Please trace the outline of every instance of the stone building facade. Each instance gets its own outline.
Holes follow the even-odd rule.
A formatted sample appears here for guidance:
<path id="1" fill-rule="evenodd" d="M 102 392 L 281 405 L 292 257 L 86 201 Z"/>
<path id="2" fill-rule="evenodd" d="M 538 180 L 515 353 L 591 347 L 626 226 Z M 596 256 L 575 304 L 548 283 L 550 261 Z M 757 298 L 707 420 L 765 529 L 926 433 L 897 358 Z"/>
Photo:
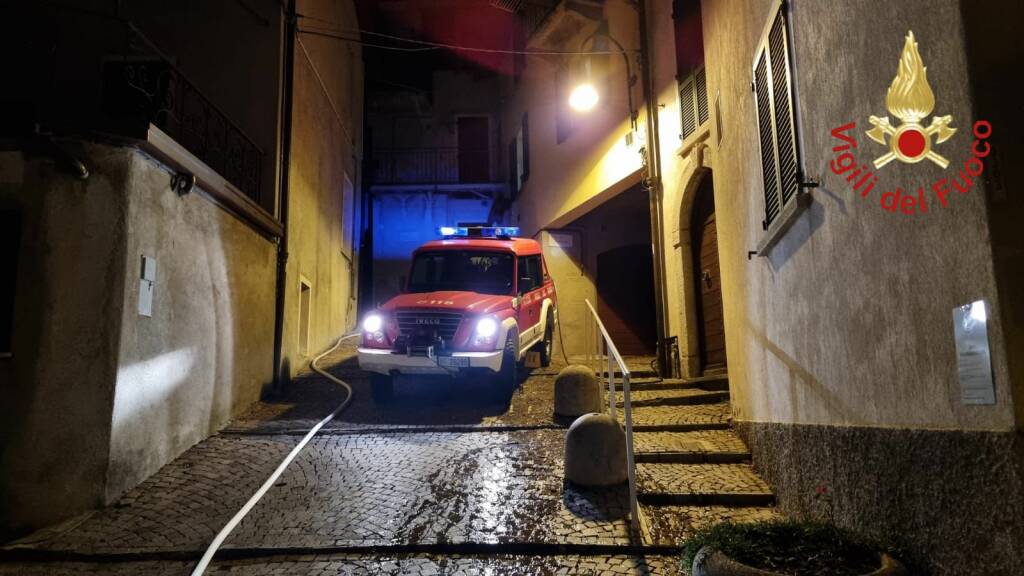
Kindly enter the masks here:
<path id="1" fill-rule="evenodd" d="M 362 60 L 359 45 L 300 34 L 295 41 L 287 212 L 281 207 L 283 52 L 289 27 L 284 4 L 274 1 L 167 4 L 140 0 L 112 3 L 78 2 L 5 4 L 3 22 L 5 84 L 0 139 L 0 212 L 4 220 L 3 349 L 0 353 L 0 384 L 5 396 L 0 412 L 0 533 L 6 538 L 110 502 L 239 414 L 275 382 L 275 331 L 281 239 L 287 224 L 289 253 L 283 290 L 282 382 L 354 324 L 362 131 Z M 295 9 L 339 27 L 358 27 L 351 1 L 302 0 Z"/>
<path id="2" fill-rule="evenodd" d="M 530 116 L 530 173 L 506 218 L 544 241 L 569 330 L 575 321 L 569 302 L 600 296 L 600 266 L 581 254 L 601 250 L 602 233 L 580 223 L 624 191 L 653 189 L 651 229 L 663 231 L 651 271 L 661 277 L 660 338 L 678 342 L 678 371 L 685 376 L 727 370 L 735 421 L 751 447 L 756 465 L 774 487 L 782 511 L 801 518 L 833 515 L 837 523 L 876 535 L 900 535 L 935 573 L 1011 574 L 1022 571 L 1024 463 L 1021 441 L 1024 325 L 1021 307 L 1024 236 L 1011 224 L 1024 216 L 1024 203 L 1012 191 L 1023 175 L 1015 164 L 1021 119 L 1007 83 L 1022 47 L 1009 22 L 1021 19 L 1016 3 L 902 2 L 895 6 L 864 0 L 836 5 L 808 0 L 607 2 L 562 1 L 530 39 L 530 47 L 551 52 L 611 52 L 594 61 L 602 101 L 588 114 L 566 110 L 563 103 L 583 54 L 531 56 L 522 76 L 505 84 L 505 124 Z M 934 117 L 951 116 L 952 135 L 929 132 L 933 151 L 950 162 L 872 163 L 890 149 L 869 137 L 872 115 L 901 125 L 886 99 L 912 30 L 934 99 Z M 954 328 L 954 308 L 984 300 L 994 386 L 990 403 L 965 402 Z M 856 158 L 857 175 L 834 162 L 847 150 Z M 829 511 L 814 494 L 823 485 L 833 496 Z M 914 196 L 891 209 L 897 188 Z M 613 43 L 598 40 L 611 35 L 627 52 L 623 61 Z M 634 124 L 628 114 L 630 99 L 638 117 Z"/>

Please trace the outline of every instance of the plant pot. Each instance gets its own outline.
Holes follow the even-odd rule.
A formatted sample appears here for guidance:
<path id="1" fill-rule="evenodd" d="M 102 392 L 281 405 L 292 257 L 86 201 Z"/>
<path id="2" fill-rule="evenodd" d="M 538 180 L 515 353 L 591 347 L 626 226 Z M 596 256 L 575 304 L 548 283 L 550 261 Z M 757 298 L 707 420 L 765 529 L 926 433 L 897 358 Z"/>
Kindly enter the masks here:
<path id="1" fill-rule="evenodd" d="M 735 561 L 729 558 L 721 552 L 704 546 L 694 557 L 691 573 L 694 576 L 785 576 L 780 573 L 754 568 Z M 881 567 L 865 576 L 907 576 L 907 571 L 899 561 L 885 553 L 880 554 Z"/>

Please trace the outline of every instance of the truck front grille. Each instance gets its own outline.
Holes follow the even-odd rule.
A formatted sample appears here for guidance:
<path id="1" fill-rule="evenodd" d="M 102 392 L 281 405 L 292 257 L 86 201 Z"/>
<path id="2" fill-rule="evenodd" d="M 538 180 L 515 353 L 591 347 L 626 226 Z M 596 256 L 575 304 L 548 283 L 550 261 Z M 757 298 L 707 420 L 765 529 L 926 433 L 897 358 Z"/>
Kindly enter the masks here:
<path id="1" fill-rule="evenodd" d="M 397 310 L 396 315 L 400 334 L 409 338 L 420 335 L 435 335 L 449 342 L 454 336 L 463 317 L 461 312 L 440 311 L 432 310 Z"/>

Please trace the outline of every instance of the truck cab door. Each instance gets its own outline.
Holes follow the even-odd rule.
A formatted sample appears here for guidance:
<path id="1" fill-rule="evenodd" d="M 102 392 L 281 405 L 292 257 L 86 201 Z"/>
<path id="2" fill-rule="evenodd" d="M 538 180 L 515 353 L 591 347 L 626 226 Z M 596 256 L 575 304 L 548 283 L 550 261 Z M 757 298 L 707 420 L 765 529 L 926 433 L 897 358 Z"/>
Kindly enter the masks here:
<path id="1" fill-rule="evenodd" d="M 520 331 L 520 348 L 536 339 L 540 330 L 540 313 L 542 308 L 544 287 L 540 259 L 539 255 L 519 257 L 518 262 L 518 291 L 520 299 L 520 306 L 518 320 Z"/>

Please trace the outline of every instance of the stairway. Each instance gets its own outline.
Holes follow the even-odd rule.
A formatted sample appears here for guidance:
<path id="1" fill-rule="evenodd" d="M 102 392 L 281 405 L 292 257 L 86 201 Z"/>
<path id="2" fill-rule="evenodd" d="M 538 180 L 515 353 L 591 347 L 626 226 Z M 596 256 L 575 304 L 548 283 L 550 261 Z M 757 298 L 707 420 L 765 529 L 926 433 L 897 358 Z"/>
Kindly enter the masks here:
<path id="1" fill-rule="evenodd" d="M 697 529 L 709 524 L 725 520 L 748 521 L 766 520 L 778 517 L 771 488 L 753 471 L 750 451 L 732 428 L 727 375 L 689 379 L 658 379 L 652 371 L 641 369 L 634 372 L 631 365 L 631 396 L 638 499 L 653 544 L 674 545 Z M 616 394 L 618 419 L 624 420 L 620 380 Z"/>

